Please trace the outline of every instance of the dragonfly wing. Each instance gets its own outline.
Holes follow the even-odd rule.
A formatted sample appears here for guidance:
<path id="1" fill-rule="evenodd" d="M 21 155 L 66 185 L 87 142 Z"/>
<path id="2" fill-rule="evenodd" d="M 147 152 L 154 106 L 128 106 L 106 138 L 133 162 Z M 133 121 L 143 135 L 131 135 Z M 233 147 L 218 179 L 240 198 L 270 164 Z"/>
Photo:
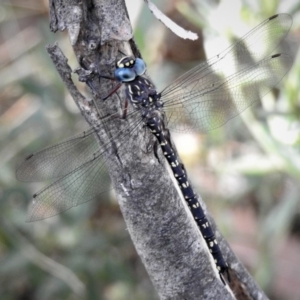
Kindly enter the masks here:
<path id="1" fill-rule="evenodd" d="M 191 130 L 195 130 L 206 131 L 214 129 L 224 124 L 229 120 L 239 114 L 249 106 L 269 92 L 274 86 L 278 84 L 288 71 L 292 65 L 292 61 L 291 57 L 285 54 L 277 54 L 263 60 L 251 67 L 230 76 L 222 80 L 216 78 L 210 85 L 210 88 L 204 88 L 200 80 L 197 85 L 187 86 L 187 91 L 181 90 L 178 96 L 174 96 L 174 102 L 166 103 L 165 108 L 168 118 L 168 124 L 173 130 L 185 132 Z"/>
<path id="2" fill-rule="evenodd" d="M 92 128 L 78 135 L 61 142 L 61 143 L 51 146 L 28 156 L 17 169 L 16 176 L 18 180 L 27 182 L 42 181 L 49 179 L 58 178 L 63 176 L 82 165 L 93 158 L 94 152 L 96 152 L 99 147 L 94 137 L 95 129 Z"/>
<path id="3" fill-rule="evenodd" d="M 32 202 L 29 208 L 28 217 L 28 221 L 36 221 L 51 217 L 69 209 L 80 204 L 91 200 L 100 194 L 110 189 L 110 181 L 104 162 L 101 162 L 101 156 L 98 156 L 93 160 L 86 163 L 65 176 L 54 182 L 50 185 L 34 195 Z"/>
<path id="4" fill-rule="evenodd" d="M 211 82 L 215 80 L 216 77 L 228 77 L 238 72 L 255 65 L 260 61 L 270 55 L 274 50 L 286 36 L 292 24 L 292 19 L 290 15 L 286 14 L 278 14 L 264 21 L 249 32 L 234 44 L 229 47 L 216 56 L 202 63 L 180 77 L 167 87 L 161 92 L 162 98 L 164 102 L 173 102 L 174 94 L 180 103 L 181 101 L 177 95 L 181 90 L 188 91 L 193 90 L 194 86 L 201 87 L 203 90 L 210 87 Z M 183 98 L 188 96 L 182 94 Z"/>
<path id="5" fill-rule="evenodd" d="M 101 151 L 99 150 L 93 153 L 93 157 L 88 159 L 85 163 L 75 169 L 68 173 L 34 195 L 32 202 L 29 208 L 28 221 L 35 221 L 51 217 L 78 205 L 94 199 L 101 194 L 107 192 L 112 188 L 110 178 L 107 171 L 107 167 L 110 163 L 109 157 L 114 154 L 123 157 L 130 154 L 127 148 L 119 147 L 126 142 L 130 143 L 131 138 L 137 139 L 136 134 L 139 130 L 143 129 L 143 124 L 141 120 L 137 120 L 119 132 L 103 146 Z M 141 141 L 138 145 L 143 145 Z M 129 117 L 135 117 L 135 114 Z"/>
<path id="6" fill-rule="evenodd" d="M 117 114 L 102 119 L 100 125 L 89 129 L 73 137 L 67 139 L 55 145 L 46 148 L 30 155 L 23 161 L 16 171 L 16 176 L 18 180 L 26 182 L 36 182 L 63 177 L 80 166 L 93 159 L 100 146 L 99 145 L 95 138 L 96 133 L 106 126 L 111 126 L 115 119 L 121 117 Z M 134 118 L 136 114 L 132 113 L 127 118 Z M 108 145 L 102 145 L 104 148 Z"/>

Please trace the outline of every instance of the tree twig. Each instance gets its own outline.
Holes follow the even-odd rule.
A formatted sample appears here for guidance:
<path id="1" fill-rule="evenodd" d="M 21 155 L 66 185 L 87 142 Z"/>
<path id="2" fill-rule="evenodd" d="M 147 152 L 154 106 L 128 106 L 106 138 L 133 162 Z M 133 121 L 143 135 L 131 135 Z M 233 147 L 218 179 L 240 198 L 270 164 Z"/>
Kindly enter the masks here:
<path id="1" fill-rule="evenodd" d="M 198 35 L 196 33 L 186 30 L 178 25 L 159 10 L 151 1 L 152 0 L 144 0 L 147 5 L 149 9 L 158 20 L 160 21 L 175 34 L 180 37 L 184 39 L 187 39 L 194 40 L 198 39 Z"/>

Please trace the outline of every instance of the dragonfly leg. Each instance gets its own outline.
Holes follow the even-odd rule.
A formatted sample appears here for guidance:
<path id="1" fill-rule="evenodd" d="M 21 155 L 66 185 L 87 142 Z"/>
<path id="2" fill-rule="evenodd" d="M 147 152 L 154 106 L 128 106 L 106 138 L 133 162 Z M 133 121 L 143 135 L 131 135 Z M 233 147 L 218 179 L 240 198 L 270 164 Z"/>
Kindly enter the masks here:
<path id="1" fill-rule="evenodd" d="M 117 84 L 105 97 L 101 97 L 101 101 L 102 100 L 104 101 L 112 95 L 121 87 L 122 83 L 121 82 Z M 127 112 L 127 108 L 128 104 L 125 109 L 126 109 Z"/>
<path id="2" fill-rule="evenodd" d="M 111 91 L 105 96 L 104 97 L 100 97 L 97 92 L 92 83 L 92 79 L 96 76 L 102 78 L 114 81 L 116 81 L 116 79 L 112 77 L 101 74 L 98 73 L 98 71 L 92 70 L 86 70 L 82 67 L 75 70 L 75 72 L 76 74 L 77 72 L 79 81 L 84 82 L 86 83 L 94 95 L 98 97 L 103 101 L 104 101 L 108 98 L 113 94 L 121 87 L 122 83 L 118 82 L 115 87 L 113 87 Z"/>

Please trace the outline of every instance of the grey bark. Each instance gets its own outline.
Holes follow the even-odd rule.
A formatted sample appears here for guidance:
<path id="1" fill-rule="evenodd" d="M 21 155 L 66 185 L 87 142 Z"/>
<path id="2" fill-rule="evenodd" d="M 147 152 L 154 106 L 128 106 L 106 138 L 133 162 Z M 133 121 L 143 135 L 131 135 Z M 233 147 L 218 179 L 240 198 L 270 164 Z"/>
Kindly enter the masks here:
<path id="1" fill-rule="evenodd" d="M 153 152 L 140 145 L 147 144 L 147 140 L 151 140 L 151 135 L 141 130 L 136 133 L 137 138 L 131 139 L 130 143 L 123 143 L 114 156 L 109 154 L 114 149 L 107 149 L 109 159 L 108 170 L 114 186 L 123 216 L 135 247 L 151 279 L 160 299 L 234 299 L 234 293 L 237 299 L 267 299 L 245 269 L 237 259 L 222 236 L 217 232 L 217 238 L 226 260 L 230 266 L 232 279 L 230 286 L 233 292 L 220 281 L 219 277 L 205 243 L 173 180 L 161 154 L 158 161 Z M 119 50 L 135 56 L 141 56 L 134 41 L 127 11 L 123 0 L 105 1 L 50 0 L 50 29 L 54 31 L 67 29 L 77 59 L 84 68 L 78 68 L 77 73 L 81 75 L 81 79 L 85 76 L 89 79 L 97 95 L 107 95 L 115 84 L 109 80 L 96 78 L 96 70 L 101 70 L 104 74 L 112 76 L 115 66 L 115 62 L 120 56 Z M 126 97 L 122 91 L 113 95 L 105 101 L 95 96 L 96 108 L 93 102 L 81 95 L 72 81 L 72 72 L 62 51 L 56 44 L 46 48 L 57 70 L 85 119 L 92 126 L 102 124 L 97 113 L 99 109 L 101 115 L 105 116 L 117 113 L 121 114 Z M 117 119 L 96 134 L 100 146 L 118 131 L 126 126 L 125 121 Z M 213 220 L 208 213 L 209 220 L 217 231 Z M 146 142 L 141 144 L 141 139 Z"/>

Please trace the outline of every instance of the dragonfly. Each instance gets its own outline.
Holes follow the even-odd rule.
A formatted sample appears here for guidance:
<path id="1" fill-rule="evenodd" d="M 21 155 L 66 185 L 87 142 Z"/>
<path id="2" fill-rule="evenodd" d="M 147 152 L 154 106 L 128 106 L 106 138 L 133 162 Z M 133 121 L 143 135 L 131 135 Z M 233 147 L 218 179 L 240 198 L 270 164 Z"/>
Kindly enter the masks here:
<path id="1" fill-rule="evenodd" d="M 109 149 L 113 147 L 120 150 L 119 146 L 134 137 L 136 132 L 145 127 L 154 137 L 171 169 L 183 196 L 214 260 L 222 281 L 225 274 L 229 277 L 227 264 L 223 256 L 212 228 L 189 180 L 184 166 L 170 140 L 170 130 L 185 132 L 192 130 L 207 131 L 221 126 L 239 114 L 274 88 L 286 74 L 292 65 L 292 58 L 286 54 L 273 52 L 287 35 L 292 23 L 292 18 L 287 14 L 278 14 L 269 18 L 254 28 L 234 44 L 212 58 L 200 64 L 174 81 L 161 92 L 157 92 L 152 82 L 145 76 L 146 64 L 140 57 L 124 56 L 118 60 L 114 74 L 115 80 L 125 87 L 126 100 L 130 103 L 125 118 L 134 120 L 101 145 L 95 140 L 94 133 L 101 134 L 101 127 L 107 126 L 112 119 L 111 117 L 103 118 L 99 124 L 76 136 L 28 156 L 16 171 L 17 178 L 22 181 L 39 181 L 55 178 L 54 182 L 34 195 L 29 211 L 28 221 L 41 220 L 58 214 L 82 203 L 95 198 L 111 188 L 106 172 L 109 165 Z"/>

